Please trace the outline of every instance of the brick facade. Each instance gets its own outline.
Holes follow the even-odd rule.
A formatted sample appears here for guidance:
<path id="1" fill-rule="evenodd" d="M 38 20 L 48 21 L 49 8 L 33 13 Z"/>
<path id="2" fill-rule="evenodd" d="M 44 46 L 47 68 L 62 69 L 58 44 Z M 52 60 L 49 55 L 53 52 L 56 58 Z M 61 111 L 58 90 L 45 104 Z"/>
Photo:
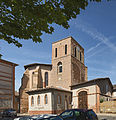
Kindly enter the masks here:
<path id="1" fill-rule="evenodd" d="M 0 111 L 4 111 L 2 110 L 10 108 L 15 108 L 15 67 L 19 65 L 2 59 L 0 59 Z"/>
<path id="2" fill-rule="evenodd" d="M 71 89 L 70 88 L 69 86 L 79 83 L 84 82 L 85 80 L 85 75 L 86 77 L 86 81 L 87 79 L 87 73 L 86 74 L 85 71 L 86 68 L 86 72 L 87 72 L 87 68 L 84 64 L 84 50 L 72 37 L 68 37 L 68 38 L 58 41 L 52 44 L 52 65 L 53 65 L 51 73 L 52 78 L 51 79 L 50 84 L 53 86 L 59 86 L 67 89 Z M 61 62 L 62 64 L 62 72 L 60 75 L 58 72 L 58 63 Z M 65 54 L 65 45 L 67 45 L 67 54 Z M 57 57 L 55 57 L 55 50 L 57 47 Z M 75 47 L 76 49 L 76 56 L 75 53 Z M 81 57 L 80 55 L 81 52 Z"/>
<path id="3" fill-rule="evenodd" d="M 19 92 L 20 102 L 19 100 L 20 108 L 20 113 L 27 113 L 28 111 L 28 94 L 26 93 L 29 89 L 29 72 L 30 71 L 26 70 L 22 78 L 21 85 L 20 90 L 19 88 Z"/>

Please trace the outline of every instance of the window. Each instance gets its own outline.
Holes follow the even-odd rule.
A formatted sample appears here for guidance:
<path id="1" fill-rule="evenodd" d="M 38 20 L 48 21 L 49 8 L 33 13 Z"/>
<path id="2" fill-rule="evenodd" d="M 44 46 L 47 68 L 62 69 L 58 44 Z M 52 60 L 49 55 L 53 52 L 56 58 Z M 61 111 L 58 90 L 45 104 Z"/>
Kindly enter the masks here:
<path id="1" fill-rule="evenodd" d="M 45 96 L 45 101 L 44 99 L 46 105 L 47 103 L 48 105 L 48 98 L 46 94 Z"/>
<path id="2" fill-rule="evenodd" d="M 77 110 L 74 111 L 74 112 L 77 119 L 78 120 L 85 120 L 86 118 L 85 117 L 85 113 Z M 94 120 L 96 119 L 91 119 Z"/>
<path id="3" fill-rule="evenodd" d="M 106 92 L 108 92 L 108 85 L 106 85 Z"/>
<path id="4" fill-rule="evenodd" d="M 67 53 L 67 45 L 65 45 L 65 56 Z"/>
<path id="5" fill-rule="evenodd" d="M 40 97 L 39 95 L 37 99 L 38 105 L 40 104 Z"/>
<path id="6" fill-rule="evenodd" d="M 48 86 L 48 72 L 45 72 L 45 86 Z"/>
<path id="7" fill-rule="evenodd" d="M 55 48 L 55 57 L 57 57 L 57 48 Z"/>
<path id="8" fill-rule="evenodd" d="M 58 64 L 58 73 L 62 73 L 62 63 L 60 61 Z"/>
<path id="9" fill-rule="evenodd" d="M 31 100 L 31 106 L 35 105 L 34 104 L 34 97 L 32 95 Z"/>
<path id="10" fill-rule="evenodd" d="M 58 99 L 57 103 L 60 104 L 61 104 L 61 96 L 59 94 L 58 96 L 57 100 Z"/>
<path id="11" fill-rule="evenodd" d="M 80 62 L 82 59 L 82 55 L 80 51 Z"/>
<path id="12" fill-rule="evenodd" d="M 38 74 L 36 72 L 32 72 L 32 86 L 34 89 L 37 85 L 38 78 Z"/>
<path id="13" fill-rule="evenodd" d="M 74 52 L 74 56 L 77 57 L 77 53 L 76 48 L 75 46 Z"/>
<path id="14" fill-rule="evenodd" d="M 69 96 L 69 104 L 71 104 L 71 96 Z"/>
<path id="15" fill-rule="evenodd" d="M 69 110 L 64 112 L 60 115 L 63 119 L 67 120 L 71 119 L 74 115 L 73 111 Z"/>
<path id="16" fill-rule="evenodd" d="M 34 85 L 34 72 L 32 72 L 32 88 Z"/>
<path id="17" fill-rule="evenodd" d="M 65 99 L 67 99 L 67 95 L 65 95 Z"/>
<path id="18" fill-rule="evenodd" d="M 92 118 L 92 120 L 97 120 L 97 116 L 93 110 L 88 110 L 87 112 L 87 116 L 88 118 Z"/>
<path id="19" fill-rule="evenodd" d="M 77 56 L 78 60 L 79 58 L 80 54 L 79 56 L 80 52 L 80 49 L 77 45 L 76 49 L 77 47 Z"/>

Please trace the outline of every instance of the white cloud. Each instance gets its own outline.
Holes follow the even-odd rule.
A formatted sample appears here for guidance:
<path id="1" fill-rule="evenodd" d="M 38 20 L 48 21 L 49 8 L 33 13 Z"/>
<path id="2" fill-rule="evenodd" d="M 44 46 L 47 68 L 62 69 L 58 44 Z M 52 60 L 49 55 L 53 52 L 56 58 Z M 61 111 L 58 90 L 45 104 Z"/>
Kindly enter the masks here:
<path id="1" fill-rule="evenodd" d="M 90 55 L 86 55 L 85 58 L 85 59 L 89 59 L 88 58 L 93 56 L 99 53 L 104 52 L 102 51 L 106 49 L 104 48 L 100 48 L 102 49 L 98 49 L 97 51 L 91 53 Z"/>
<path id="2" fill-rule="evenodd" d="M 86 33 L 93 38 L 93 39 L 98 40 L 103 43 L 108 47 L 115 51 L 116 51 L 116 46 L 112 43 L 111 43 L 109 38 L 103 35 L 102 33 L 98 32 L 98 30 L 92 27 L 89 26 L 91 25 L 87 25 L 83 23 L 79 24 L 75 27 L 77 27 L 82 30 L 82 31 Z M 99 42 L 98 46 L 100 44 Z M 95 47 L 96 49 L 96 46 Z M 92 48 L 91 47 L 91 49 L 92 49 Z"/>
<path id="3" fill-rule="evenodd" d="M 87 50 L 86 54 L 92 51 L 102 44 L 102 42 L 99 42 L 98 44 L 94 46 Z"/>

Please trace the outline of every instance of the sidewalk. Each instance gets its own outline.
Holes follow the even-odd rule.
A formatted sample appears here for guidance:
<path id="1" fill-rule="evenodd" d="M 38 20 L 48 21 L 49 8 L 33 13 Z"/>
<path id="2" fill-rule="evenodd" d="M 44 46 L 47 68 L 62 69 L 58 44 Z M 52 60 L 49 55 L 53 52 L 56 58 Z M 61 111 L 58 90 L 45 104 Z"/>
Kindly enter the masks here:
<path id="1" fill-rule="evenodd" d="M 22 113 L 24 114 L 20 113 L 17 113 L 17 116 L 29 116 L 29 114 L 27 113 Z"/>
<path id="2" fill-rule="evenodd" d="M 95 113 L 99 116 L 116 116 L 116 112 L 115 114 L 109 113 Z"/>

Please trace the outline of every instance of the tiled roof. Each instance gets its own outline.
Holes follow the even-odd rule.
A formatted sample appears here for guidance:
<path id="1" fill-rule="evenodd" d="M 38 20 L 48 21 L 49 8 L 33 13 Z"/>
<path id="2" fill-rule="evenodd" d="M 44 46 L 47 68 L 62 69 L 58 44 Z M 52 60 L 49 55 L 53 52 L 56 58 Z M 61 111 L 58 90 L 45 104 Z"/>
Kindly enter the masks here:
<path id="1" fill-rule="evenodd" d="M 113 87 L 111 81 L 109 80 L 111 79 L 107 77 L 105 78 L 98 78 L 91 80 L 80 83 L 70 86 L 71 87 L 79 86 L 80 85 L 84 85 L 88 83 L 93 83 L 103 80 L 108 80 L 111 86 Z"/>
<path id="2" fill-rule="evenodd" d="M 46 92 L 49 91 L 47 92 L 55 90 L 59 91 L 70 92 L 71 94 L 71 91 L 69 90 L 57 87 L 56 87 L 50 86 L 52 87 L 40 88 L 31 90 L 26 93 L 31 94 L 40 92 L 43 93 L 41 92 Z"/>
<path id="3" fill-rule="evenodd" d="M 26 70 L 28 67 L 37 66 L 52 66 L 52 64 L 45 64 L 37 63 L 34 63 L 26 65 L 24 67 Z"/>
<path id="4" fill-rule="evenodd" d="M 12 65 L 18 66 L 18 64 L 11 62 L 10 62 L 6 60 L 0 59 L 0 62 L 6 63 Z"/>

